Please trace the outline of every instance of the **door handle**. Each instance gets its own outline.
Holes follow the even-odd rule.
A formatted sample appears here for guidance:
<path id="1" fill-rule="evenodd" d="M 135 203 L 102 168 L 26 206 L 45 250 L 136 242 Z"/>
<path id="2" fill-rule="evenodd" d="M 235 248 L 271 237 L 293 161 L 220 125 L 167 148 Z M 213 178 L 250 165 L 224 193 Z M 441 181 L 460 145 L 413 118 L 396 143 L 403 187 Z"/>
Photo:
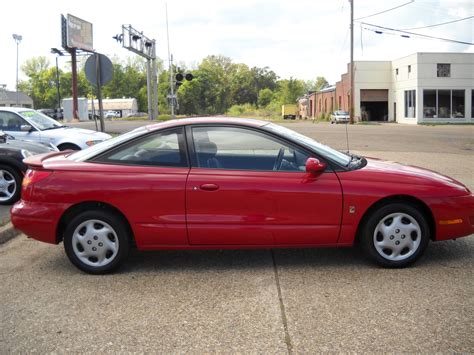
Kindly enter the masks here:
<path id="1" fill-rule="evenodd" d="M 215 184 L 209 183 L 205 184 L 200 185 L 200 189 L 207 191 L 214 191 L 219 189 L 219 186 Z"/>

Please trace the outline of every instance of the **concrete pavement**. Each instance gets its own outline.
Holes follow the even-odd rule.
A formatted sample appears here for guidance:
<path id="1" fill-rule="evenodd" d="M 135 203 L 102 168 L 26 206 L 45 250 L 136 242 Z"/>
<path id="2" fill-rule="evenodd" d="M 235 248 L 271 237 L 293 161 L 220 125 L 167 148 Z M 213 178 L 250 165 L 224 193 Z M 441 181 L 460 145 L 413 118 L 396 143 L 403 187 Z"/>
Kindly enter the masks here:
<path id="1" fill-rule="evenodd" d="M 81 273 L 68 262 L 61 245 L 51 246 L 20 236 L 0 247 L 0 350 L 5 353 L 34 352 L 180 352 L 303 353 L 326 352 L 474 352 L 474 264 L 474 236 L 457 240 L 430 244 L 425 254 L 414 267 L 401 270 L 382 269 L 367 261 L 358 249 L 198 251 L 133 252 L 125 266 L 119 273 L 107 276 L 92 276 Z M 414 127 L 398 125 L 349 126 L 351 146 L 357 151 L 369 155 L 427 167 L 455 177 L 474 190 L 473 126 Z M 297 130 L 341 149 L 345 148 L 345 127 L 301 122 L 286 124 Z"/>

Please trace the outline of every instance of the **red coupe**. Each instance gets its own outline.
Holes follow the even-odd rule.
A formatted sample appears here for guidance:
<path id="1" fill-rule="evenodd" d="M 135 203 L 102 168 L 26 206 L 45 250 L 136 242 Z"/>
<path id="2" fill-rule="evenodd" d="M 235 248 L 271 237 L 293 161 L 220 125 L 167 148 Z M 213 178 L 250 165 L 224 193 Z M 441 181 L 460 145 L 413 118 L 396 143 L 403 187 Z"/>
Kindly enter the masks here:
<path id="1" fill-rule="evenodd" d="M 437 241 L 466 236 L 474 232 L 474 197 L 466 186 L 446 176 L 419 168 L 342 153 L 286 128 L 264 121 L 222 118 L 175 120 L 140 128 L 78 152 L 57 152 L 28 158 L 24 161 L 29 167 L 23 182 L 22 199 L 14 205 L 11 212 L 13 224 L 27 235 L 43 242 L 57 244 L 63 241 L 66 253 L 72 263 L 85 272 L 97 274 L 110 272 L 124 262 L 131 247 L 136 246 L 139 250 L 177 249 L 308 247 L 346 247 L 358 243 L 375 262 L 386 267 L 405 267 L 420 257 L 430 240 Z"/>

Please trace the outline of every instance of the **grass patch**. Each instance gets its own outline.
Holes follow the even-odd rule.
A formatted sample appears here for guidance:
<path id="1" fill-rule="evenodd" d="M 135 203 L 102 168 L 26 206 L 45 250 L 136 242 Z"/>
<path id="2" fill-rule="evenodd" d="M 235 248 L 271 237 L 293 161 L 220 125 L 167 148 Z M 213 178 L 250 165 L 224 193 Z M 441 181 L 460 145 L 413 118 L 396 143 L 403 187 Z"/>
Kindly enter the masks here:
<path id="1" fill-rule="evenodd" d="M 470 126 L 474 125 L 474 122 L 420 122 L 422 123 L 418 123 L 418 125 L 427 126 L 443 126 L 447 125 L 462 126 Z"/>
<path id="2" fill-rule="evenodd" d="M 383 124 L 379 122 L 367 121 L 358 121 L 360 122 L 355 122 L 355 124 L 360 125 L 379 125 Z"/>
<path id="3" fill-rule="evenodd" d="M 145 121 L 149 120 L 147 116 L 142 116 L 138 117 L 127 117 L 117 118 L 113 118 L 112 121 Z M 172 116 L 169 114 L 159 114 L 156 120 L 149 122 L 166 121 L 172 119 Z M 182 118 L 187 117 L 184 115 L 176 115 L 176 118 Z"/>

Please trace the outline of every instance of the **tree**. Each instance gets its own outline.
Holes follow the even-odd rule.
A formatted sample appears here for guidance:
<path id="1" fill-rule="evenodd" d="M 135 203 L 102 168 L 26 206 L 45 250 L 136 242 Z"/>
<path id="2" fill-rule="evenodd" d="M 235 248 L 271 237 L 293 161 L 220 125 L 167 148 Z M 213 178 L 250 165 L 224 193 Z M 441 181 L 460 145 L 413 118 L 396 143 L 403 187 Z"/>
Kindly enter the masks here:
<path id="1" fill-rule="evenodd" d="M 258 97 L 252 74 L 248 66 L 244 64 L 234 64 L 233 69 L 230 75 L 230 85 L 231 105 L 249 103 L 256 103 Z"/>
<path id="2" fill-rule="evenodd" d="M 258 97 L 258 107 L 265 108 L 273 99 L 274 94 L 272 90 L 268 88 L 266 88 L 261 90 L 260 91 Z"/>
<path id="3" fill-rule="evenodd" d="M 49 68 L 50 64 L 49 60 L 45 57 L 44 56 L 40 56 L 38 57 L 34 57 L 27 60 L 25 62 L 21 67 L 22 71 L 29 77 L 33 77 L 45 71 Z"/>
<path id="4" fill-rule="evenodd" d="M 328 87 L 329 87 L 329 82 L 324 78 L 326 77 L 318 76 L 315 81 L 309 81 L 308 84 L 308 90 L 315 91 L 319 91 Z"/>
<path id="5" fill-rule="evenodd" d="M 280 104 L 292 104 L 296 102 L 297 98 L 303 95 L 306 91 L 305 82 L 301 80 L 290 77 L 290 79 L 286 79 L 278 81 L 278 87 L 276 92 L 276 96 Z"/>

